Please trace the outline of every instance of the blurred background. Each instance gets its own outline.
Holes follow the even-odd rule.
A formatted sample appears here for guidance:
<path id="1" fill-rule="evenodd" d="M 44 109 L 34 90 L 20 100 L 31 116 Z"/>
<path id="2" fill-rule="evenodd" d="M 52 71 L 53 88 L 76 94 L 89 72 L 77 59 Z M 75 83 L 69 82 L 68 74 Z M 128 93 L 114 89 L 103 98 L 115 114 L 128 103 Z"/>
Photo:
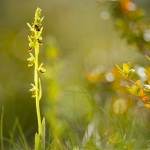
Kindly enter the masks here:
<path id="1" fill-rule="evenodd" d="M 4 136 L 10 139 L 10 134 L 14 129 L 14 125 L 17 119 L 27 140 L 33 146 L 35 132 L 37 132 L 37 122 L 35 106 L 35 100 L 31 98 L 30 85 L 33 81 L 33 68 L 28 68 L 27 57 L 28 59 L 28 40 L 27 36 L 31 34 L 26 22 L 32 23 L 34 18 L 34 14 L 37 7 L 42 8 L 42 16 L 44 16 L 43 27 L 43 44 L 40 48 L 40 62 L 44 62 L 47 71 L 41 78 L 43 90 L 43 95 L 41 103 L 42 116 L 46 116 L 47 128 L 47 136 L 50 140 L 57 138 L 66 144 L 75 145 L 86 144 L 85 136 L 86 131 L 92 126 L 91 134 L 99 132 L 102 137 L 98 136 L 100 139 L 108 135 L 109 130 L 113 125 L 109 118 L 107 121 L 104 111 L 112 113 L 111 106 L 114 100 L 119 98 L 118 93 L 111 89 L 110 82 L 114 81 L 114 77 L 110 72 L 115 66 L 115 64 L 121 64 L 129 61 L 143 66 L 149 63 L 142 54 L 134 47 L 127 44 L 126 40 L 120 38 L 119 34 L 114 25 L 114 20 L 110 12 L 111 5 L 100 4 L 95 0 L 12 0 L 0 0 L 0 84 L 0 108 L 4 107 Z M 148 18 L 150 1 L 145 1 L 136 0 L 138 6 L 144 9 Z M 98 74 L 97 73 L 103 74 L 101 79 L 110 83 L 99 84 L 96 76 L 90 73 Z M 149 110 L 143 109 L 144 119 L 148 122 L 148 118 Z M 134 113 L 139 117 L 138 111 L 134 108 Z M 91 124 L 96 121 L 95 125 Z M 97 108 L 98 106 L 104 109 Z M 111 125 L 108 125 L 109 120 Z"/>

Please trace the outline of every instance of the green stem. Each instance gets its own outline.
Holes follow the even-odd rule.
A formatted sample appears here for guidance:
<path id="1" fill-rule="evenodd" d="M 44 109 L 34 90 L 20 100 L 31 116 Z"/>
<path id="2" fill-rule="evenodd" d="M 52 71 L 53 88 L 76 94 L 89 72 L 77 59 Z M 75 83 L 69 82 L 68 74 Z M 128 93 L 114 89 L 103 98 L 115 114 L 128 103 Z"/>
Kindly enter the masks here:
<path id="1" fill-rule="evenodd" d="M 34 76 L 36 91 L 36 110 L 37 114 L 38 126 L 38 132 L 40 136 L 42 133 L 42 129 L 41 118 L 40 111 L 39 96 L 39 88 L 38 84 L 39 86 L 38 72 L 38 57 L 39 49 L 39 45 L 38 41 L 36 41 L 35 54 L 35 65 Z"/>

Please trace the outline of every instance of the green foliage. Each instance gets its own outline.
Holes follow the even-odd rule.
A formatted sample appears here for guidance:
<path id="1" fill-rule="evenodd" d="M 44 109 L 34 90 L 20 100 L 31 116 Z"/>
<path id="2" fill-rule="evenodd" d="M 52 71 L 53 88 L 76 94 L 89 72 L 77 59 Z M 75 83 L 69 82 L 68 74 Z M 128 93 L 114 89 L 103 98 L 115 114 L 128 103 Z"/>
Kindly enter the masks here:
<path id="1" fill-rule="evenodd" d="M 114 149 L 118 150 L 122 147 L 124 149 L 130 150 L 134 149 L 135 143 L 136 141 L 134 139 L 128 140 L 127 141 L 126 136 L 125 134 L 122 138 L 121 136 L 117 131 L 114 136 L 110 138 L 108 138 L 108 142 L 111 148 Z"/>
<path id="2" fill-rule="evenodd" d="M 122 75 L 128 79 L 128 81 L 132 83 L 132 86 L 130 86 L 126 85 L 128 91 L 132 94 L 138 97 L 145 103 L 142 105 L 148 108 L 150 108 L 150 104 L 149 104 L 150 102 L 148 96 L 148 95 L 150 91 L 150 85 L 148 84 L 144 84 L 141 88 L 141 82 L 142 81 L 138 80 L 134 82 L 131 77 L 134 75 L 132 74 L 133 75 L 128 75 L 130 74 L 130 70 L 134 70 L 132 69 L 128 69 L 130 68 L 129 65 L 130 67 L 129 63 L 127 64 L 124 63 L 123 65 L 123 69 L 122 71 L 118 65 L 116 65 L 118 69 L 118 70 Z M 149 69 L 145 69 L 145 73 L 147 77 L 147 83 L 149 83 Z"/>
<path id="3" fill-rule="evenodd" d="M 35 135 L 34 148 L 36 150 L 77 150 L 81 149 L 106 150 L 104 149 L 118 150 L 127 149 L 125 150 L 148 149 L 149 147 L 149 120 L 148 113 L 150 106 L 150 67 L 143 67 L 146 77 L 144 78 L 137 72 L 141 65 L 131 67 L 131 63 L 123 63 L 122 67 L 116 64 L 116 67 L 112 68 L 108 68 L 105 66 L 101 66 L 90 71 L 89 66 L 84 64 L 88 68 L 86 71 L 82 65 L 81 67 L 82 73 L 77 72 L 78 76 L 83 77 L 77 82 L 74 81 L 70 83 L 69 79 L 76 80 L 75 73 L 71 73 L 70 68 L 67 68 L 68 62 L 66 59 L 67 55 L 64 57 L 62 52 L 57 44 L 55 39 L 49 36 L 48 35 L 44 49 L 44 51 L 49 59 L 46 59 L 49 69 L 46 70 L 42 62 L 39 65 L 39 49 L 42 44 L 42 36 L 41 36 L 43 29 L 42 25 L 43 17 L 41 19 L 41 9 L 37 8 L 35 14 L 33 25 L 27 24 L 32 34 L 28 36 L 29 44 L 29 50 L 28 67 L 34 68 L 34 81 L 31 85 L 31 97 L 35 100 L 38 126 L 38 131 Z M 146 35 L 149 24 L 144 19 L 144 13 L 141 9 L 137 8 L 134 2 L 130 0 L 118 0 L 113 2 L 108 0 L 106 3 L 112 8 L 112 15 L 115 19 L 115 24 L 121 33 L 122 36 L 131 44 L 135 45 L 142 53 L 147 54 L 149 46 Z M 7 144 L 9 149 L 13 148 L 18 150 L 31 149 L 26 140 L 26 134 L 24 135 L 18 119 L 16 120 L 12 129 L 10 132 L 10 140 L 4 138 L 3 131 L 4 124 L 3 117 L 4 113 L 2 111 L 1 118 L 1 149 L 3 150 Z M 41 85 L 40 74 L 45 72 L 46 88 Z M 41 110 L 45 113 L 45 117 L 41 120 Z M 69 64 L 71 68 L 75 68 L 75 65 Z M 15 138 L 19 136 L 19 142 Z M 131 4 L 131 8 L 126 4 Z M 40 100 L 44 97 L 45 101 Z M 42 109 L 40 108 L 42 102 Z M 32 145 L 32 140 L 30 144 Z"/>
<path id="4" fill-rule="evenodd" d="M 130 63 L 128 62 L 129 63 L 124 63 L 123 65 L 123 69 L 122 69 L 117 65 L 116 65 L 119 70 L 120 73 L 126 78 L 131 78 L 134 74 L 135 70 L 134 69 L 130 69 Z"/>
<path id="5" fill-rule="evenodd" d="M 79 150 L 79 148 L 78 147 L 74 147 L 73 150 Z"/>
<path id="6" fill-rule="evenodd" d="M 132 94 L 136 96 L 140 96 L 143 92 L 143 91 L 140 86 L 140 80 L 135 81 L 137 82 L 132 86 L 133 87 L 127 86 L 128 91 Z"/>
<path id="7" fill-rule="evenodd" d="M 134 1 L 130 0 L 119 0 L 110 3 L 114 3 L 112 5 L 112 14 L 115 19 L 115 24 L 116 28 L 120 31 L 121 36 L 126 39 L 128 43 L 136 46 L 139 50 L 141 52 L 144 54 L 148 54 L 149 52 L 148 53 L 150 46 L 148 37 L 149 31 L 149 21 L 147 20 L 146 19 L 144 10 L 143 10 L 137 6 L 137 5 Z"/>

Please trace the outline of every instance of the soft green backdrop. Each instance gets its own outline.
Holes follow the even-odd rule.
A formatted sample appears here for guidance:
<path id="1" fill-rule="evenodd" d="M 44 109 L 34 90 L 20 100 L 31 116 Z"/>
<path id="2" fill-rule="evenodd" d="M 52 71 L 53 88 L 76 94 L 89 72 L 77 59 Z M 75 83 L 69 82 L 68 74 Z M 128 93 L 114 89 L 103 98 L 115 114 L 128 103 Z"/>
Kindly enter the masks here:
<path id="1" fill-rule="evenodd" d="M 145 58 L 133 47 L 127 45 L 125 40 L 120 39 L 119 35 L 114 26 L 113 20 L 109 12 L 109 8 L 104 5 L 99 5 L 95 0 L 12 0 L 0 0 L 0 84 L 0 107 L 4 106 L 4 136 L 9 137 L 9 133 L 12 129 L 16 118 L 18 118 L 24 133 L 28 140 L 32 143 L 34 134 L 37 130 L 37 123 L 35 105 L 35 101 L 31 97 L 29 92 L 30 84 L 33 80 L 33 68 L 28 68 L 26 60 L 28 56 L 28 43 L 27 36 L 30 32 L 26 24 L 28 22 L 33 22 L 34 13 L 36 8 L 39 7 L 42 9 L 42 15 L 45 17 L 43 23 L 44 28 L 43 33 L 43 46 L 41 46 L 40 61 L 45 63 L 47 73 L 41 77 L 43 89 L 43 97 L 41 101 L 42 116 L 46 116 L 47 122 L 48 130 L 54 130 L 55 134 L 67 139 L 69 135 L 74 134 L 74 137 L 83 137 L 85 131 L 89 121 L 92 117 L 94 113 L 94 108 L 91 101 L 89 99 L 90 92 L 86 88 L 87 84 L 85 80 L 85 74 L 90 71 L 96 69 L 108 70 L 114 67 L 116 62 L 120 64 L 123 62 L 130 61 L 142 64 L 146 64 Z M 148 1 L 143 2 L 139 1 L 140 7 L 148 8 Z M 63 135 L 65 131 L 69 131 L 68 134 Z M 104 92 L 102 97 L 108 94 Z M 110 103 L 107 98 L 107 103 Z M 111 99 L 111 94 L 109 98 Z"/>

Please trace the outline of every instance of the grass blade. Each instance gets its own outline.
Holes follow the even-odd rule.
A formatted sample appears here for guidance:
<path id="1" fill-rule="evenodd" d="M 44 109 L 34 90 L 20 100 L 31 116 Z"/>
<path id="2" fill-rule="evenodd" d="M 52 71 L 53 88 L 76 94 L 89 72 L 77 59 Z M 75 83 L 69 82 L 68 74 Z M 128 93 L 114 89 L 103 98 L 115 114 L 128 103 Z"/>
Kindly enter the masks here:
<path id="1" fill-rule="evenodd" d="M 38 134 L 36 132 L 35 137 L 35 150 L 40 150 L 40 138 Z"/>

